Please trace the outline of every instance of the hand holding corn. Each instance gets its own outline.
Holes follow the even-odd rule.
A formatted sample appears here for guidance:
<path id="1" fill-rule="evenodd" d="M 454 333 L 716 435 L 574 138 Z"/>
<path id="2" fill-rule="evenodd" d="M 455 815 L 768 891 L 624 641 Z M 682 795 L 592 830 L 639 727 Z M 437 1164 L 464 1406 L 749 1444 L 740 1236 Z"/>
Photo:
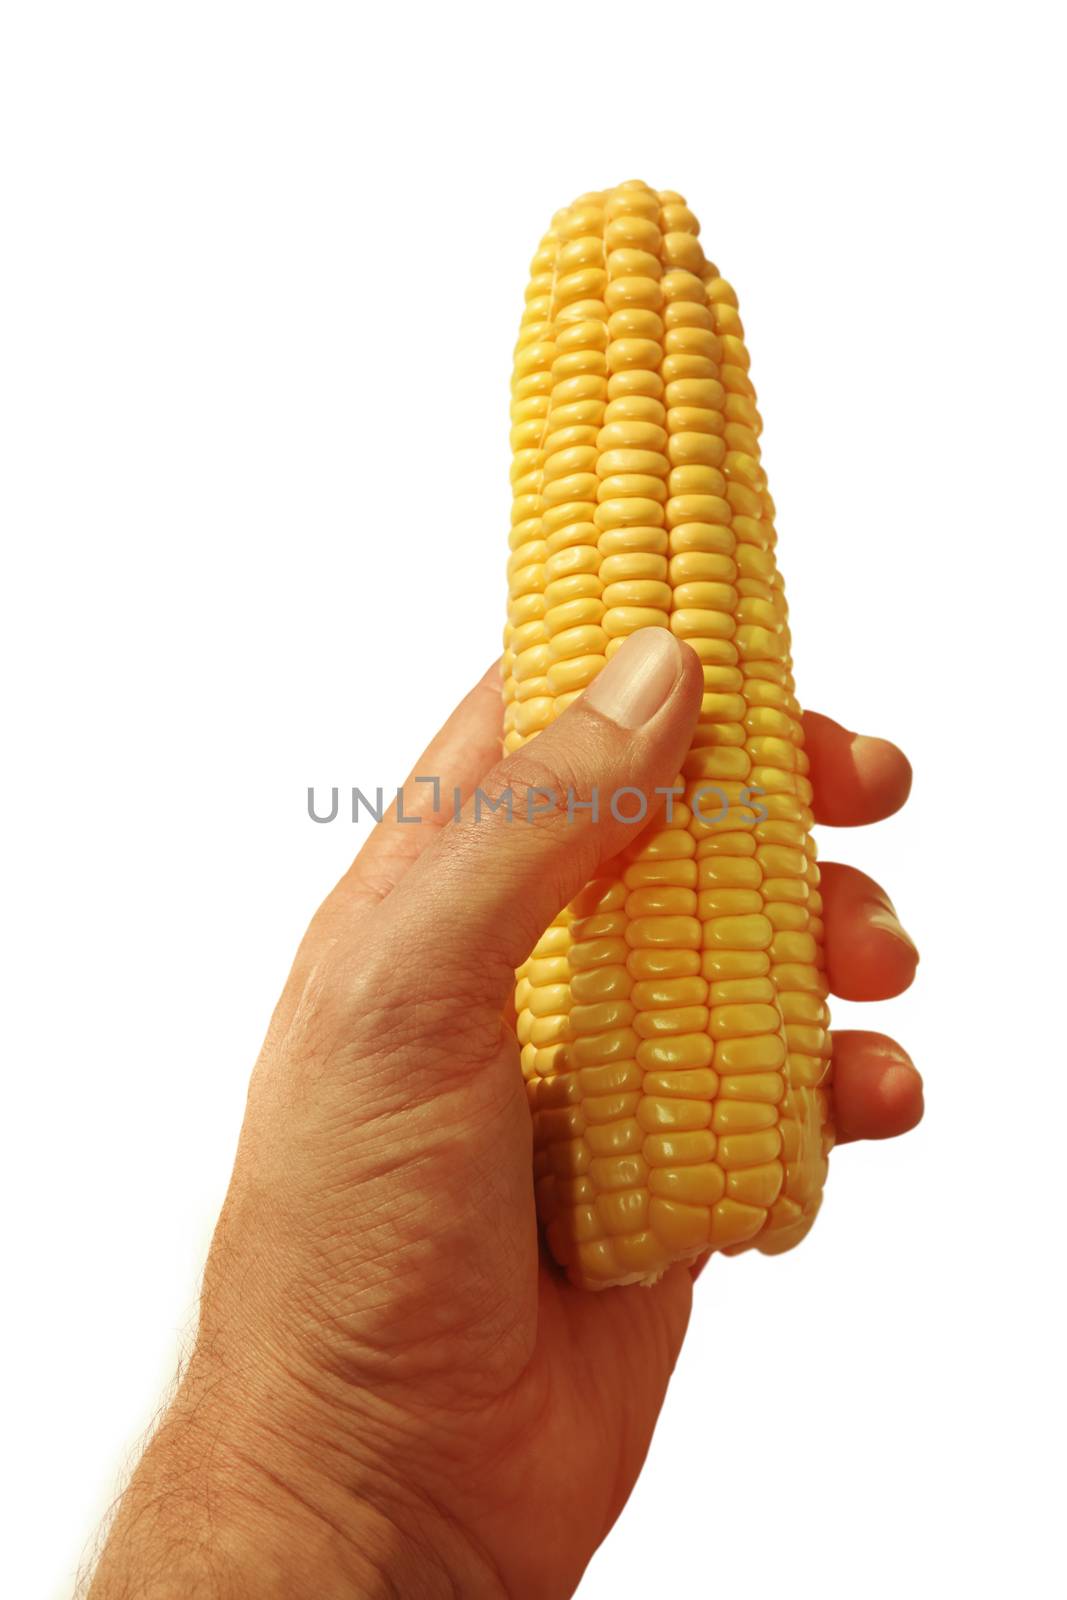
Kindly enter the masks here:
<path id="1" fill-rule="evenodd" d="M 304 937 L 253 1076 L 235 1168 L 205 1274 L 198 1339 L 178 1392 L 125 1494 L 90 1595 L 321 1597 L 331 1594 L 553 1598 L 568 1595 L 632 1490 L 689 1320 L 694 1271 L 674 1264 L 654 1283 L 587 1293 L 538 1251 L 530 1115 L 508 1006 L 516 972 L 562 908 L 632 843 L 632 828 L 612 816 L 550 809 L 528 824 L 495 811 L 438 828 L 428 787 L 408 781 L 404 812 L 424 817 L 419 827 L 382 822 Z M 702 708 L 701 659 L 667 628 L 647 628 L 626 644 L 534 744 L 500 761 L 501 671 L 494 666 L 458 709 L 414 768 L 466 793 L 635 787 L 651 795 L 681 771 Z M 826 968 L 831 989 L 852 999 L 887 998 L 910 983 L 916 958 L 882 889 L 850 867 L 823 867 Z M 898 750 L 810 714 L 803 721 L 816 817 L 843 825 L 875 821 L 902 805 L 911 775 Z M 877 1033 L 836 1034 L 832 1111 L 838 1143 L 904 1132 L 921 1114 L 921 1081 L 902 1049 Z"/>
<path id="2" fill-rule="evenodd" d="M 205 1274 L 198 1341 L 179 1390 L 122 1503 L 91 1592 L 95 1600 L 196 1595 L 319 1600 L 349 1594 L 553 1600 L 570 1594 L 636 1481 L 686 1328 L 695 1276 L 710 1250 L 790 1247 L 814 1220 L 831 1143 L 903 1133 L 922 1115 L 921 1080 L 899 1045 L 877 1033 L 836 1033 L 831 1050 L 825 997 L 887 999 L 909 984 L 918 958 L 881 887 L 849 867 L 816 866 L 811 823 L 872 823 L 904 804 L 911 772 L 897 749 L 799 711 L 749 364 L 734 294 L 702 252 L 695 219 L 679 195 L 628 182 L 559 212 L 535 257 L 513 379 L 514 502 L 505 653 L 424 752 L 404 790 L 403 814 L 422 825 L 383 822 L 315 918 L 299 951 L 253 1077 L 235 1168 Z M 445 828 L 420 773 L 473 799 Z M 649 805 L 650 826 L 636 829 L 621 794 Z M 703 784 L 722 796 L 710 820 L 700 804 Z"/>

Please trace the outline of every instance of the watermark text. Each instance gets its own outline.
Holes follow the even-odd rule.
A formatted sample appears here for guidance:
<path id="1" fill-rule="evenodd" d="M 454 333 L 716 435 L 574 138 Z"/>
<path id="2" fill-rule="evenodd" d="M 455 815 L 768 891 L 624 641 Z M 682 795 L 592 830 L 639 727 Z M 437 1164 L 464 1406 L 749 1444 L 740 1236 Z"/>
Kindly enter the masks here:
<path id="1" fill-rule="evenodd" d="M 324 793 L 310 785 L 307 790 L 307 815 L 316 824 L 336 823 L 342 816 L 342 792 L 345 792 L 345 820 L 382 822 L 387 817 L 401 825 L 417 825 L 447 810 L 454 821 L 494 821 L 535 823 L 539 818 L 557 813 L 570 824 L 587 819 L 597 824 L 609 817 L 626 826 L 640 826 L 661 812 L 667 825 L 675 823 L 677 806 L 687 805 L 693 816 L 703 825 L 753 826 L 767 819 L 768 813 L 760 800 L 766 791 L 760 786 L 724 787 L 706 782 L 687 789 L 658 786 L 649 794 L 637 786 L 622 786 L 605 794 L 596 786 L 581 795 L 571 786 L 561 791 L 536 786 L 521 790 L 508 787 L 493 795 L 478 787 L 469 796 L 455 786 L 447 796 L 439 776 L 415 776 L 413 784 L 428 786 L 422 794 L 378 787 L 368 791 L 355 785 L 346 792 L 336 785 Z"/>

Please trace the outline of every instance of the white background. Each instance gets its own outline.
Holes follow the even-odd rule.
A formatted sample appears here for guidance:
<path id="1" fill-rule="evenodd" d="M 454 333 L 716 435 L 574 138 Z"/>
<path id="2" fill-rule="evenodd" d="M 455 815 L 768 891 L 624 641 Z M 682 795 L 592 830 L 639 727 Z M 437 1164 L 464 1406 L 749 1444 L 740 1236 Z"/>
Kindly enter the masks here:
<path id="1" fill-rule="evenodd" d="M 306 786 L 393 783 L 499 647 L 507 518 L 507 380 L 528 260 L 553 210 L 582 190 L 636 176 L 684 192 L 703 221 L 705 247 L 739 289 L 763 416 L 803 698 L 852 727 L 893 736 L 913 755 L 917 784 L 907 812 L 868 834 L 825 834 L 822 853 L 860 863 L 887 883 L 925 958 L 914 991 L 863 1020 L 899 1033 L 928 1079 L 927 1122 L 903 1142 L 839 1152 L 819 1228 L 795 1257 L 715 1262 L 701 1281 L 690 1335 L 641 1485 L 581 1587 L 581 1600 L 669 1593 L 735 1597 L 1053 1593 L 1060 1457 L 1057 1281 L 1062 1266 L 1063 560 L 1064 294 L 1058 46 L 1046 6 L 612 5 L 38 4 L 5 7 L 0 81 L 4 594 L 6 927 L 4 1505 L 0 1592 L 19 1600 L 62 1598 L 173 1370 L 235 1142 L 248 1070 L 305 919 L 358 845 L 358 830 L 307 821 Z"/>

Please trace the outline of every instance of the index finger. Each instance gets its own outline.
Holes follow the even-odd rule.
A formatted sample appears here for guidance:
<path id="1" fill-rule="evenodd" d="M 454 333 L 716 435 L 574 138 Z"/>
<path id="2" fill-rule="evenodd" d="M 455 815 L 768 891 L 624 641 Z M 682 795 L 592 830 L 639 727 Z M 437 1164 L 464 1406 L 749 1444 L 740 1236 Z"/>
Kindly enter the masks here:
<path id="1" fill-rule="evenodd" d="M 873 823 L 895 814 L 906 802 L 912 783 L 912 767 L 899 747 L 884 739 L 853 733 L 826 716 L 808 711 L 803 716 L 805 747 L 810 763 L 810 777 L 814 791 L 813 808 L 816 822 L 834 826 L 855 826 Z"/>
<path id="2" fill-rule="evenodd" d="M 445 722 L 421 756 L 401 789 L 403 817 L 411 824 L 416 818 L 423 826 L 405 826 L 399 821 L 400 809 L 387 812 L 376 825 L 335 892 L 347 898 L 364 898 L 373 902 L 386 896 L 453 813 L 456 795 L 463 803 L 490 767 L 500 758 L 503 712 L 499 660 L 492 665 Z"/>

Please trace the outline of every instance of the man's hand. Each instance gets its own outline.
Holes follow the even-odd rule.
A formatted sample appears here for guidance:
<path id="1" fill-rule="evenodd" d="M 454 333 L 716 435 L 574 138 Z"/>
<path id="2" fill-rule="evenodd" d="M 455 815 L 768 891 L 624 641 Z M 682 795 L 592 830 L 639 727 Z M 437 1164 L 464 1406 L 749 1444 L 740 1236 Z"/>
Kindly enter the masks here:
<path id="1" fill-rule="evenodd" d="M 206 1268 L 198 1342 L 175 1402 L 127 1491 L 91 1592 L 95 1600 L 138 1595 L 336 1597 L 354 1595 L 568 1596 L 631 1492 L 688 1323 L 694 1275 L 676 1266 L 654 1287 L 579 1292 L 539 1256 L 531 1174 L 531 1129 L 513 1030 L 505 1022 L 515 971 L 552 917 L 634 833 L 611 818 L 549 814 L 530 824 L 432 813 L 433 790 L 409 779 L 404 807 L 421 825 L 384 821 L 316 916 L 301 946 L 253 1076 L 234 1174 Z M 627 643 L 582 698 L 530 746 L 499 763 L 500 684 L 494 667 L 456 711 L 414 768 L 464 792 L 670 785 L 682 764 L 702 697 L 699 662 L 669 634 L 649 630 Z M 917 957 L 882 889 L 851 867 L 824 868 L 827 963 L 833 991 L 850 999 L 887 999 L 911 982 Z M 805 719 L 818 819 L 842 826 L 877 821 L 905 802 L 911 769 L 892 744 L 853 736 L 821 716 Z M 922 1115 L 921 1080 L 901 1047 L 877 1033 L 836 1034 L 833 1095 L 838 1142 L 902 1133 Z"/>

